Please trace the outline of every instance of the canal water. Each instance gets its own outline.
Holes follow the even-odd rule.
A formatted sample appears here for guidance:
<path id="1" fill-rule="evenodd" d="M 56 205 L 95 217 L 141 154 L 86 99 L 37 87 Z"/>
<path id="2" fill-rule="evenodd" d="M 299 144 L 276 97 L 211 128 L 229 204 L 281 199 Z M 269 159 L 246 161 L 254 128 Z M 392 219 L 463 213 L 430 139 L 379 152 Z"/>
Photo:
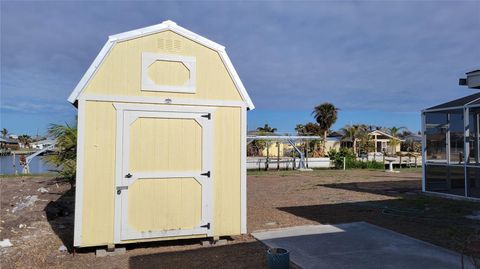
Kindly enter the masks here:
<path id="1" fill-rule="evenodd" d="M 21 175 L 23 167 L 19 163 L 19 155 L 15 155 L 15 169 L 13 165 L 13 154 L 8 156 L 0 156 L 0 175 L 8 175 L 15 174 L 15 170 Z M 44 160 L 42 156 L 38 156 L 33 158 L 29 165 L 30 173 L 35 174 L 52 172 L 50 171 L 55 170 L 55 166 L 50 165 Z"/>

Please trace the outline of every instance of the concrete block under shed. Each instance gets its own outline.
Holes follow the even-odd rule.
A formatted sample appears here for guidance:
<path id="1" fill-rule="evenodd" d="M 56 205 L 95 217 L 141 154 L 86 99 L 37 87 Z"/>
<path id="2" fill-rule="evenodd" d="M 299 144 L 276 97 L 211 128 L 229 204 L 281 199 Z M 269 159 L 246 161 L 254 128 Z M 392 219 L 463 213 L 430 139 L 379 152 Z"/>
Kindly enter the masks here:
<path id="1" fill-rule="evenodd" d="M 116 248 L 112 251 L 108 251 L 105 249 L 97 249 L 96 252 L 96 257 L 100 257 L 115 256 L 122 255 L 126 253 L 126 248 Z"/>

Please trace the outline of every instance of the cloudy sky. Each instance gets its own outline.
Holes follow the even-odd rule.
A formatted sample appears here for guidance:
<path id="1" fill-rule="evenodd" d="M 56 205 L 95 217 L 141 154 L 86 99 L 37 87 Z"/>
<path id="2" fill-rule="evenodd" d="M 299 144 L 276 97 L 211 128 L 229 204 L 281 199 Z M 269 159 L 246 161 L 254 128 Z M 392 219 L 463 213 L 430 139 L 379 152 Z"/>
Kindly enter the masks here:
<path id="1" fill-rule="evenodd" d="M 458 78 L 468 71 L 480 67 L 480 1 L 389 1 L 249 2 L 182 2 L 178 3 L 134 2 L 23 2 L 1 1 L 1 75 L 0 126 L 14 133 L 43 134 L 49 123 L 74 122 L 76 110 L 66 99 L 101 48 L 109 35 L 155 24 L 170 19 L 182 26 L 224 45 L 257 108 L 249 114 L 249 130 L 267 122 L 282 132 L 292 132 L 297 123 L 312 121 L 310 114 L 315 105 L 326 101 L 331 102 L 341 109 L 340 117 L 334 129 L 349 123 L 363 123 L 387 126 L 406 126 L 415 131 L 419 129 L 421 109 L 474 92 L 458 85 Z"/>

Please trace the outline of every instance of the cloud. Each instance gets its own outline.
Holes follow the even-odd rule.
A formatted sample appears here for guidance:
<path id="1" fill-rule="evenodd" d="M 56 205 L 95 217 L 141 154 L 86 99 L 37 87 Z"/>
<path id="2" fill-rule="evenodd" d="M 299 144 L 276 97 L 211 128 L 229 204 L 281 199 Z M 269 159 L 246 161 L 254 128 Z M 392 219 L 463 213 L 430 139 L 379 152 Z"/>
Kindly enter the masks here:
<path id="1" fill-rule="evenodd" d="M 4 102 L 0 105 L 0 111 L 9 112 L 21 113 L 28 114 L 40 114 L 61 113 L 72 112 L 74 107 L 70 104 L 62 104 L 64 105 L 54 103 L 50 103 L 40 100 L 36 101 Z"/>
<path id="2" fill-rule="evenodd" d="M 308 109 L 323 101 L 329 101 L 346 110 L 368 109 L 389 112 L 404 112 L 415 111 L 472 92 L 457 86 L 457 79 L 480 64 L 480 1 L 435 2 L 431 1 L 299 2 L 96 2 L 5 2 L 1 4 L 1 82 L 2 108 L 23 113 L 28 108 L 40 111 L 47 108 L 60 109 L 67 106 L 66 99 L 101 48 L 109 35 L 158 23 L 169 18 L 191 30 L 224 45 L 258 109 Z"/>

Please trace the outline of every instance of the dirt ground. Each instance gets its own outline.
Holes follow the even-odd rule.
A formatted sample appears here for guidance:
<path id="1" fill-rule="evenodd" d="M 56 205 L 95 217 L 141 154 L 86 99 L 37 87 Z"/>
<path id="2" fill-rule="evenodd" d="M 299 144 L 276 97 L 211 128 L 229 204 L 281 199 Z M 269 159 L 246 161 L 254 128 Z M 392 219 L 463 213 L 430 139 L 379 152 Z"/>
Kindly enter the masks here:
<path id="1" fill-rule="evenodd" d="M 398 174 L 390 174 L 382 171 L 356 170 L 341 171 L 335 170 L 318 170 L 311 172 L 283 171 L 259 172 L 250 170 L 248 178 L 248 232 L 307 224 L 326 223 L 332 224 L 356 221 L 365 221 L 445 247 L 456 250 L 463 250 L 466 238 L 473 238 L 474 231 L 479 227 L 479 221 L 464 218 L 480 209 L 480 203 L 451 200 L 426 196 L 420 193 L 420 169 L 406 169 Z M 202 247 L 199 240 L 187 240 L 127 245 L 127 253 L 120 256 L 97 258 L 93 249 L 85 249 L 72 253 L 74 202 L 73 192 L 68 183 L 49 177 L 44 177 L 0 178 L 0 211 L 0 240 L 9 239 L 13 246 L 0 249 L 0 268 L 265 268 L 265 247 L 248 235 L 231 237 L 227 245 Z M 64 252 L 58 250 L 63 244 L 69 249 Z"/>

